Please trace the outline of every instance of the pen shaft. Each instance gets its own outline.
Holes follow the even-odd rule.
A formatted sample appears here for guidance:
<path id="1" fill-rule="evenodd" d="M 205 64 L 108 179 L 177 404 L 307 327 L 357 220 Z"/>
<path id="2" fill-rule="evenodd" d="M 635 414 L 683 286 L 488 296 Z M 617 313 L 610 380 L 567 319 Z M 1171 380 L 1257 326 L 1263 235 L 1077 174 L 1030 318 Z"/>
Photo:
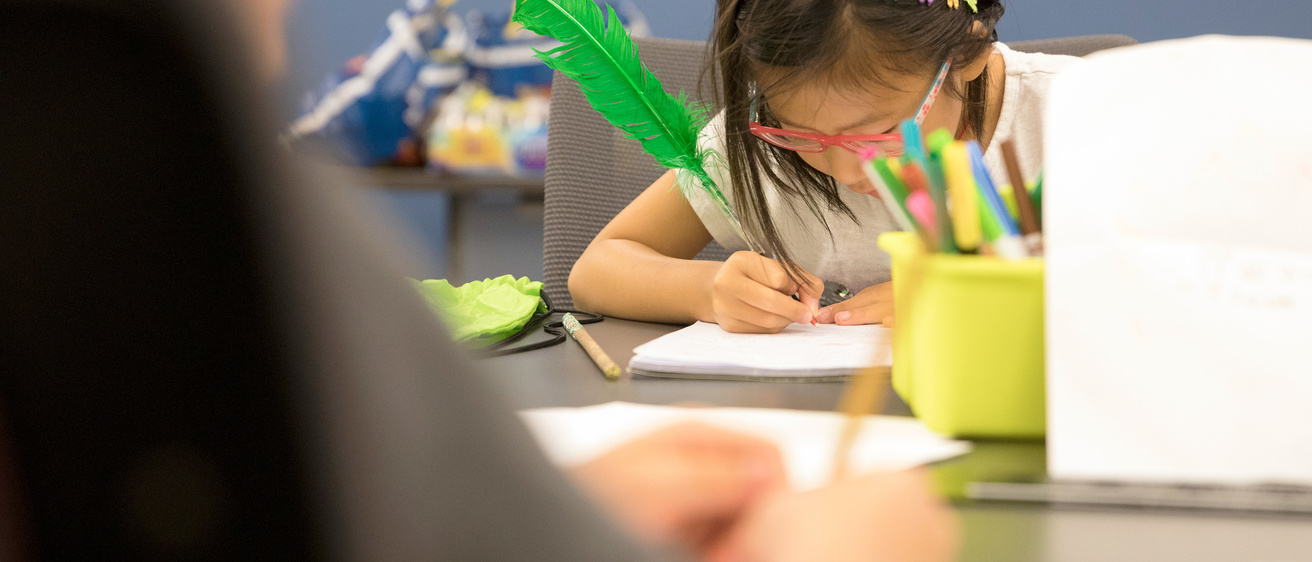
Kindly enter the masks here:
<path id="1" fill-rule="evenodd" d="M 862 370 L 847 383 L 839 409 L 845 418 L 844 426 L 835 452 L 832 481 L 836 482 L 846 477 L 852 446 L 859 434 L 866 416 L 878 414 L 884 400 L 885 393 L 890 376 L 890 368 L 886 366 L 873 366 Z"/>

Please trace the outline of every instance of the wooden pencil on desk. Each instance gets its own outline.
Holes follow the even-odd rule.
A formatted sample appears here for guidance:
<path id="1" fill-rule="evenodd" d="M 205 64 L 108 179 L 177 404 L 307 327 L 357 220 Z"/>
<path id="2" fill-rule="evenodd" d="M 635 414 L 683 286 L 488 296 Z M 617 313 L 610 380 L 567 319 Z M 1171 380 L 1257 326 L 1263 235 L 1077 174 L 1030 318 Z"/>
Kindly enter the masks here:
<path id="1" fill-rule="evenodd" d="M 608 380 L 617 380 L 620 375 L 620 369 L 605 352 L 582 327 L 575 317 L 569 313 L 565 313 L 562 322 L 569 335 L 579 342 Z"/>

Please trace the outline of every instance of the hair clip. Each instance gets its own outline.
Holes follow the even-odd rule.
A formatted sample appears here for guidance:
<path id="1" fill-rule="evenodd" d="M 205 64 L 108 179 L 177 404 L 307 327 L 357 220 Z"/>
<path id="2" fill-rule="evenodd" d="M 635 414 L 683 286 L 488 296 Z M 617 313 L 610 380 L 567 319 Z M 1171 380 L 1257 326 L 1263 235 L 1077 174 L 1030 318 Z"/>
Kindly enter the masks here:
<path id="1" fill-rule="evenodd" d="M 978 13 L 977 0 L 964 0 L 970 8 L 973 13 Z M 950 9 L 958 9 L 962 0 L 946 0 L 946 1 Z M 918 0 L 923 4 L 929 5 L 932 4 L 933 0 Z"/>
<path id="2" fill-rule="evenodd" d="M 977 0 L 964 0 L 971 9 L 971 12 L 978 13 Z M 950 8 L 955 9 L 959 8 L 961 0 L 947 0 L 948 4 Z"/>

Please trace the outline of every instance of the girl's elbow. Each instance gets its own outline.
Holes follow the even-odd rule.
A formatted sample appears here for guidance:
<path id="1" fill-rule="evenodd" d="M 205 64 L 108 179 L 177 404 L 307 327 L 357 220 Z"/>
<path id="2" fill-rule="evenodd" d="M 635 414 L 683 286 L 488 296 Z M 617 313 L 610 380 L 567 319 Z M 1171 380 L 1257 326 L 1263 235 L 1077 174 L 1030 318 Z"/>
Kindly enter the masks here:
<path id="1" fill-rule="evenodd" d="M 590 298 L 594 295 L 590 289 L 595 285 L 591 281 L 586 264 L 588 257 L 586 250 L 575 263 L 570 271 L 567 284 L 569 292 L 574 303 L 574 308 L 581 310 L 592 310 L 592 304 Z"/>

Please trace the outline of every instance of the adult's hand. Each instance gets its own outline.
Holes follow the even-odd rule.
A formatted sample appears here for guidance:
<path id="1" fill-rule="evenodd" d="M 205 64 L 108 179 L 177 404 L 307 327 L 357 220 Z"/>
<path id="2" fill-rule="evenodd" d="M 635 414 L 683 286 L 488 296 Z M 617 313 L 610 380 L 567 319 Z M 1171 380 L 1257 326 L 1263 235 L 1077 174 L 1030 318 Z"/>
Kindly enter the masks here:
<path id="1" fill-rule="evenodd" d="M 845 481 L 823 489 L 802 493 L 785 492 L 764 500 L 746 516 L 732 535 L 720 543 L 708 557 L 713 562 L 789 562 L 819 560 L 830 562 L 939 562 L 953 559 L 958 545 L 956 522 L 949 510 L 932 493 L 922 473 L 916 471 L 872 475 Z"/>
<path id="2" fill-rule="evenodd" d="M 641 538 L 658 545 L 678 545 L 701 556 L 715 549 L 747 509 L 763 496 L 775 494 L 786 485 L 783 465 L 778 450 L 770 443 L 710 426 L 690 423 L 670 427 L 621 446 L 573 470 L 583 487 Z"/>

